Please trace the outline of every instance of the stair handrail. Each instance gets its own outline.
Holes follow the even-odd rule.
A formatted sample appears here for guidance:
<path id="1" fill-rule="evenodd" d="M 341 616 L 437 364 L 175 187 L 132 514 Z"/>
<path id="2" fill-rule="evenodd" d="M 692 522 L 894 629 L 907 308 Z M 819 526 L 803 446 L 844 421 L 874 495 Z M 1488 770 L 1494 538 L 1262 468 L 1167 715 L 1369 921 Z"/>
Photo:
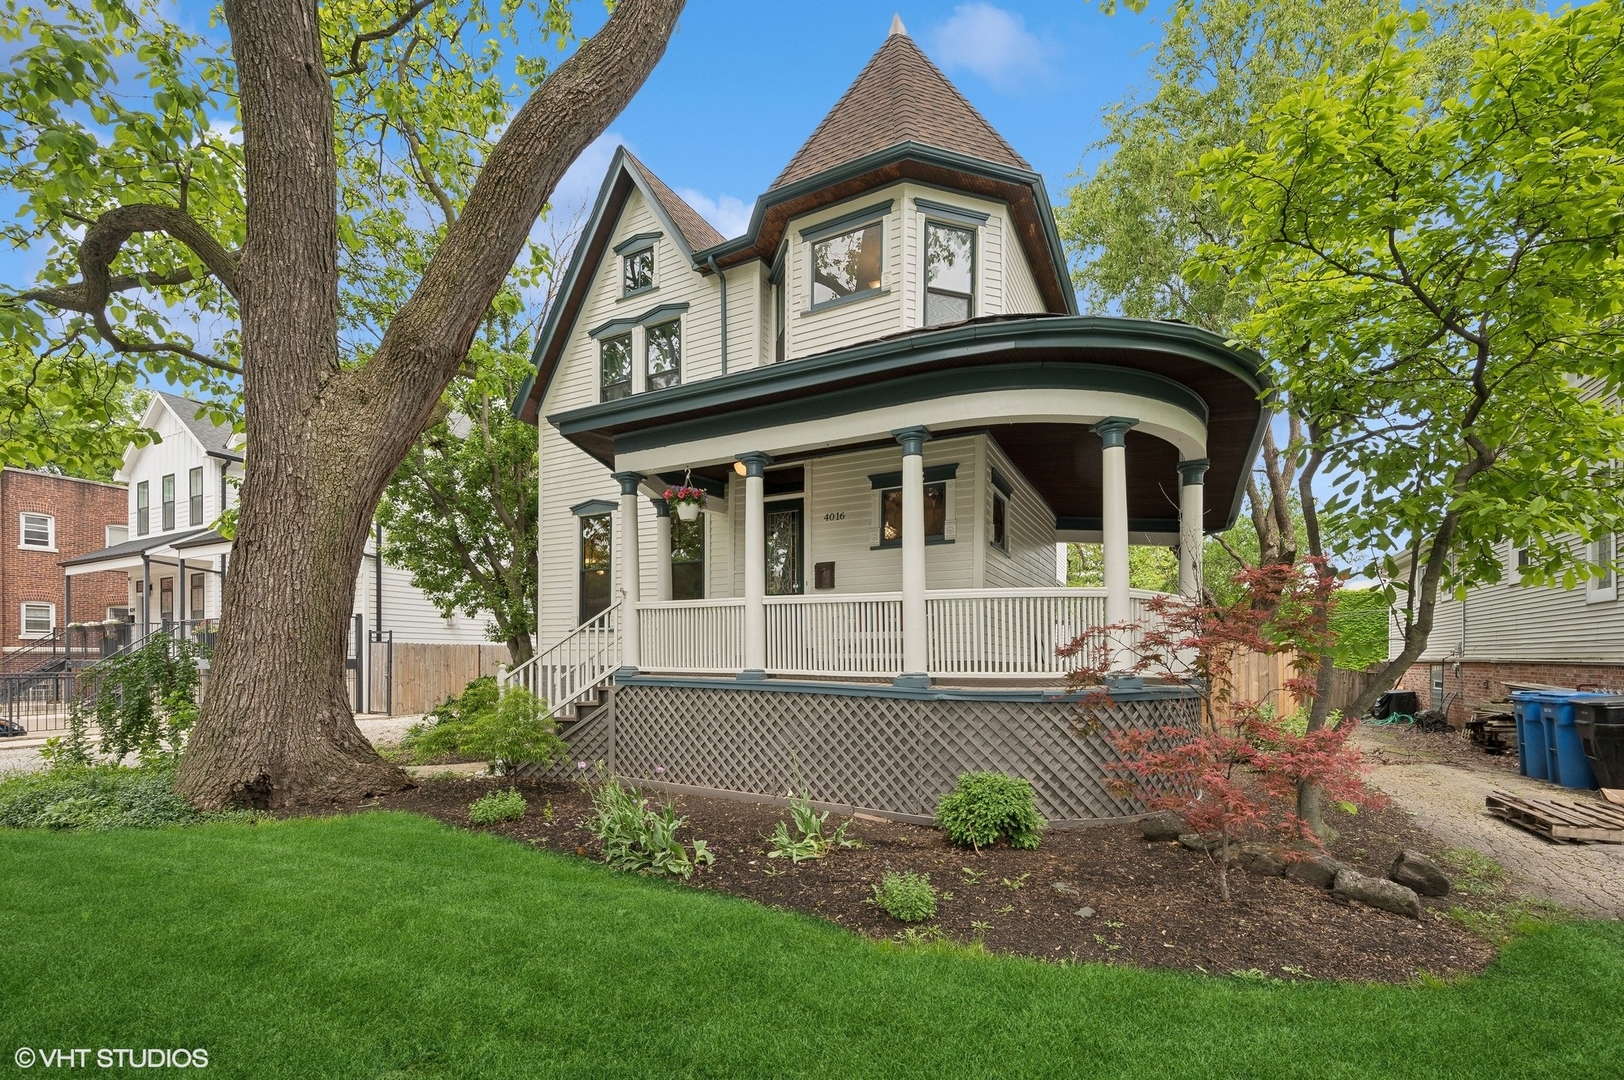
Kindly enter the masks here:
<path id="1" fill-rule="evenodd" d="M 520 665 L 502 670 L 498 677 L 500 687 L 522 686 L 543 700 L 555 717 L 605 682 L 621 664 L 621 602 L 617 601 L 592 618 L 580 624 L 555 645 Z"/>

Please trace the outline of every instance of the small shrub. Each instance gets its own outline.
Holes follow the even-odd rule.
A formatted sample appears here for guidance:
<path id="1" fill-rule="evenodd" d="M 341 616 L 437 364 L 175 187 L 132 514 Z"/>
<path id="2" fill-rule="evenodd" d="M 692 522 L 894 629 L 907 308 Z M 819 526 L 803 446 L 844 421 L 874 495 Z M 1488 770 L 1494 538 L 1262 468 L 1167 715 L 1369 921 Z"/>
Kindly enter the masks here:
<path id="1" fill-rule="evenodd" d="M 829 817 L 828 810 L 820 814 L 812 807 L 808 793 L 804 791 L 790 803 L 791 823 L 778 822 L 769 843 L 768 858 L 788 858 L 794 863 L 822 858 L 837 847 L 856 847 L 859 842 L 846 839 L 844 835 L 850 821 L 843 823 L 826 837 L 824 830 Z"/>
<path id="2" fill-rule="evenodd" d="M 60 764 L 45 772 L 0 779 L 0 827 L 72 830 L 104 830 L 124 828 L 155 828 L 218 821 L 253 821 L 256 815 L 250 811 L 201 812 L 175 793 L 173 765 L 166 763 L 138 768 L 105 765 L 93 766 Z"/>
<path id="3" fill-rule="evenodd" d="M 675 834 L 686 824 L 686 818 L 678 816 L 670 800 L 652 809 L 637 787 L 623 786 L 615 777 L 608 777 L 592 791 L 593 817 L 588 826 L 601 842 L 605 862 L 617 869 L 668 874 L 686 879 L 691 876 L 695 867 L 715 863 L 704 840 L 694 839 L 692 855 Z"/>
<path id="4" fill-rule="evenodd" d="M 880 883 L 873 886 L 873 894 L 869 901 L 902 922 L 921 922 L 934 917 L 937 911 L 937 891 L 930 883 L 928 875 L 911 872 L 886 872 Z"/>
<path id="5" fill-rule="evenodd" d="M 490 824 L 503 821 L 520 820 L 524 817 L 527 804 L 523 796 L 514 789 L 506 791 L 491 792 L 472 802 L 469 807 L 469 820 L 475 824 Z"/>
<path id="6" fill-rule="evenodd" d="M 942 798 L 936 810 L 935 823 L 955 845 L 978 848 L 990 845 L 1002 837 L 1013 848 L 1030 850 L 1038 847 L 1040 833 L 1048 824 L 1036 809 L 1035 792 L 1029 781 L 990 771 L 960 774 L 953 791 Z"/>
<path id="7" fill-rule="evenodd" d="M 435 722 L 414 725 L 401 740 L 400 755 L 413 764 L 431 764 L 455 758 L 490 761 L 499 773 L 518 764 L 549 765 L 566 747 L 556 734 L 556 726 L 543 701 L 522 687 L 512 687 L 501 693 L 494 677 L 487 676 L 471 681 L 460 696 L 449 699 L 428 716 Z"/>

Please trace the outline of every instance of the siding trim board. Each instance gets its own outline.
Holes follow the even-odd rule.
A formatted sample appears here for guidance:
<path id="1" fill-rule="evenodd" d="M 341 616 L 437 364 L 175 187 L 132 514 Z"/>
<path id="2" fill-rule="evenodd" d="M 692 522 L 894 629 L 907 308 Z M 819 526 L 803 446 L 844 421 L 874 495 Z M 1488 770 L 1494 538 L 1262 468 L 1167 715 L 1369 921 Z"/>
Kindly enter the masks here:
<path id="1" fill-rule="evenodd" d="M 954 462 L 924 468 L 923 482 L 928 483 L 955 480 L 960 463 Z M 902 483 L 902 475 L 900 471 L 872 474 L 868 476 L 873 490 L 882 490 L 898 488 Z"/>
<path id="2" fill-rule="evenodd" d="M 658 231 L 650 231 L 636 234 L 622 241 L 614 246 L 613 250 L 616 255 L 621 256 L 636 253 L 651 247 L 662 238 L 664 234 Z"/>
<path id="3" fill-rule="evenodd" d="M 617 335 L 638 327 L 643 327 L 671 316 L 685 314 L 691 305 L 687 302 L 676 302 L 657 305 L 637 316 L 621 317 L 610 320 L 589 331 L 588 336 L 596 340 Z"/>
<path id="4" fill-rule="evenodd" d="M 991 220 L 991 215 L 959 206 L 942 203 L 916 196 L 913 201 L 917 211 L 929 218 L 938 219 L 972 228 L 978 228 L 987 224 Z"/>
<path id="5" fill-rule="evenodd" d="M 890 214 L 895 204 L 896 199 L 887 199 L 882 202 L 858 209 L 829 220 L 801 229 L 799 233 L 802 242 L 810 244 L 857 228 L 872 221 L 878 221 Z"/>

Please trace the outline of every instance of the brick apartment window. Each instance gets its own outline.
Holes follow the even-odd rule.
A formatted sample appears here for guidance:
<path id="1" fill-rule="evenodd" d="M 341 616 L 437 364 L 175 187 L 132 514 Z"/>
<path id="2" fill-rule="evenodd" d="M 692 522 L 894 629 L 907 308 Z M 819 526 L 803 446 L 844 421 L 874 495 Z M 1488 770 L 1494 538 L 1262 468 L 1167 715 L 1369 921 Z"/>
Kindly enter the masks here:
<path id="1" fill-rule="evenodd" d="M 54 629 L 54 604 L 46 603 L 22 603 L 21 608 L 22 637 L 42 637 L 50 635 Z"/>
<path id="2" fill-rule="evenodd" d="M 174 474 L 169 474 L 162 477 L 162 527 L 164 531 L 173 530 L 176 526 L 176 478 Z"/>
<path id="3" fill-rule="evenodd" d="M 147 535 L 150 531 L 150 494 L 148 481 L 141 481 L 136 486 L 136 526 L 138 535 Z"/>
<path id="4" fill-rule="evenodd" d="M 129 538 L 128 525 L 107 525 L 104 530 L 105 547 L 112 547 L 127 542 Z"/>
<path id="5" fill-rule="evenodd" d="M 55 552 L 54 519 L 51 515 L 32 513 L 22 513 L 20 517 L 20 547 Z"/>
<path id="6" fill-rule="evenodd" d="M 189 498 L 189 525 L 194 526 L 199 526 L 203 524 L 204 507 L 203 492 L 204 470 L 201 466 L 190 469 L 188 490 Z"/>

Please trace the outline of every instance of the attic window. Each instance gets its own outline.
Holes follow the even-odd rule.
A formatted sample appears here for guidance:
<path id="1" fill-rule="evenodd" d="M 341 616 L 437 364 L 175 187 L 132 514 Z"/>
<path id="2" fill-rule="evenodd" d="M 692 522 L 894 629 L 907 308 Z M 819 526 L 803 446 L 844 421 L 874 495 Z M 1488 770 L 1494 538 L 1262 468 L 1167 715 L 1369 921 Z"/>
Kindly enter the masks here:
<path id="1" fill-rule="evenodd" d="M 812 305 L 813 309 L 850 297 L 856 297 L 879 291 L 882 285 L 882 225 L 879 221 L 820 240 L 812 242 Z"/>
<path id="2" fill-rule="evenodd" d="M 652 246 L 623 255 L 623 295 L 629 295 L 653 288 L 654 252 Z"/>
<path id="3" fill-rule="evenodd" d="M 925 229 L 926 279 L 925 324 L 931 326 L 965 321 L 973 316 L 973 304 L 975 233 L 970 230 L 929 222 Z"/>

